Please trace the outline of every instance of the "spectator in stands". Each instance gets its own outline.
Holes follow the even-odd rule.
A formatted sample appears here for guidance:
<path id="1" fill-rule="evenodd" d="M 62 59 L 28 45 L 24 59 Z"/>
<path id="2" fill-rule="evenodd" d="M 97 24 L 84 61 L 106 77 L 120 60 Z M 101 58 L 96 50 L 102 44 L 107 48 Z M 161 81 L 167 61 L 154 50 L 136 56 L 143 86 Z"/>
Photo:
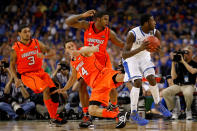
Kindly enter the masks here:
<path id="1" fill-rule="evenodd" d="M 30 95 L 27 91 L 27 89 L 23 86 L 18 87 L 20 88 L 16 88 L 14 83 L 13 81 L 13 77 L 11 77 L 9 81 L 6 85 L 4 91 L 4 97 L 2 101 L 1 103 L 0 101 L 0 109 L 8 114 L 10 119 L 14 119 L 15 120 L 23 118 L 23 119 L 27 117 L 27 115 L 31 110 L 35 108 L 35 103 L 29 100 L 30 96 Z"/>
<path id="2" fill-rule="evenodd" d="M 9 67 L 9 65 L 6 61 L 2 60 L 0 62 L 0 103 L 4 97 L 4 89 L 6 85 L 6 84 L 11 82 L 11 75 L 10 71 L 8 67 Z"/>
<path id="3" fill-rule="evenodd" d="M 178 113 L 173 110 L 175 105 L 174 98 L 177 93 L 182 92 L 184 96 L 186 104 L 186 119 L 188 120 L 192 120 L 191 103 L 192 105 L 193 98 L 194 86 L 196 81 L 197 67 L 197 63 L 192 60 L 193 52 L 192 54 L 193 47 L 191 46 L 187 46 L 186 48 L 185 46 L 183 53 L 176 53 L 173 55 L 173 59 L 171 71 L 171 75 L 174 83 L 175 84 L 163 90 L 163 96 L 166 102 L 167 106 L 169 110 L 172 110 L 173 114 L 174 115 L 178 115 L 176 114 Z"/>

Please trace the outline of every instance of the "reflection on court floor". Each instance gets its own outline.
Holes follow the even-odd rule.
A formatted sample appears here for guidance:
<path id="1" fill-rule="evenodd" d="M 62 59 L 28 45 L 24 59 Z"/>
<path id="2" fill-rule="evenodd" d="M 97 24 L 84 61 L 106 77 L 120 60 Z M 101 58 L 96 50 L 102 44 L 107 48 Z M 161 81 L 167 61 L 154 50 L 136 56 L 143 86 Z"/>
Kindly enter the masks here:
<path id="1" fill-rule="evenodd" d="M 95 120 L 94 122 L 94 126 L 89 128 L 79 128 L 78 125 L 80 121 L 70 121 L 66 124 L 61 126 L 62 127 L 50 127 L 48 123 L 48 121 L 1 121 L 0 124 L 0 131 L 70 131 L 68 130 L 73 131 L 79 130 L 88 131 L 94 130 L 95 131 L 119 131 L 197 131 L 197 121 L 191 121 L 181 120 L 173 121 L 167 120 L 165 121 L 161 119 L 159 120 L 151 120 L 149 124 L 145 126 L 139 126 L 131 121 L 128 121 L 126 127 L 122 129 L 117 129 L 115 128 L 116 124 L 116 122 L 111 120 Z"/>

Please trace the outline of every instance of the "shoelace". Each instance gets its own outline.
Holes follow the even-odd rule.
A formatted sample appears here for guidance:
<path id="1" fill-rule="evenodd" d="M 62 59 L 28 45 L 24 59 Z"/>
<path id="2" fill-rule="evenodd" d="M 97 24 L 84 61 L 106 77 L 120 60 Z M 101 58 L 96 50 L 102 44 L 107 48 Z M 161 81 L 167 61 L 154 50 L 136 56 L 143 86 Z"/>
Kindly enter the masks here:
<path id="1" fill-rule="evenodd" d="M 158 108 L 161 112 L 165 112 L 166 111 L 165 107 L 161 104 L 159 104 L 159 108 Z"/>
<path id="2" fill-rule="evenodd" d="M 125 117 L 126 116 L 121 116 L 120 118 L 119 116 L 119 121 L 124 121 Z"/>
<path id="3" fill-rule="evenodd" d="M 136 121 L 138 121 L 145 120 L 137 114 L 134 116 L 132 117 L 134 117 Z"/>
<path id="4" fill-rule="evenodd" d="M 55 119 L 59 121 L 62 121 L 62 118 L 59 117 L 59 114 L 56 114 L 56 118 Z"/>
<path id="5" fill-rule="evenodd" d="M 86 122 L 90 120 L 89 116 L 85 116 L 81 119 L 85 122 Z"/>

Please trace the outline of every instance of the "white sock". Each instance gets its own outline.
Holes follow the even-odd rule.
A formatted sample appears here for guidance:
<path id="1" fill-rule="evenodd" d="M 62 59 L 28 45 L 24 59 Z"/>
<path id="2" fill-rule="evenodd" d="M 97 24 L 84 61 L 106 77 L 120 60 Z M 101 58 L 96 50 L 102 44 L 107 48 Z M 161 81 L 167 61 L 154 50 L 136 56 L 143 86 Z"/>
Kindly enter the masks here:
<path id="1" fill-rule="evenodd" d="M 159 88 L 157 87 L 157 83 L 155 86 L 151 86 L 150 84 L 150 90 L 154 100 L 155 104 L 158 104 L 160 100 L 159 92 Z"/>
<path id="2" fill-rule="evenodd" d="M 131 91 L 130 92 L 130 103 L 131 109 L 131 114 L 133 111 L 134 110 L 138 111 L 137 110 L 137 106 L 139 97 L 140 89 L 141 88 L 132 87 Z"/>

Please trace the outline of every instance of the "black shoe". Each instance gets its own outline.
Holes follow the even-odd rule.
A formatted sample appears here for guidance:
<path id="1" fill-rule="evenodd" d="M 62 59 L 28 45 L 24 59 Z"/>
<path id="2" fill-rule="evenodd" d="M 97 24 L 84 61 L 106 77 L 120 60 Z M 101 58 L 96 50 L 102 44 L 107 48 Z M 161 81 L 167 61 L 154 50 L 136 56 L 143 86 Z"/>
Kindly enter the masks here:
<path id="1" fill-rule="evenodd" d="M 67 120 L 65 119 L 63 119 L 59 117 L 55 118 L 57 119 L 50 119 L 49 124 L 51 126 L 56 126 L 57 127 L 67 123 Z"/>
<path id="2" fill-rule="evenodd" d="M 124 128 L 126 125 L 127 118 L 128 112 L 124 112 L 126 113 L 119 113 L 118 116 L 118 122 L 116 126 L 116 128 Z"/>
<path id="3" fill-rule="evenodd" d="M 108 110 L 116 112 L 119 112 L 119 106 L 117 105 L 112 105 L 112 104 L 106 109 Z"/>
<path id="4" fill-rule="evenodd" d="M 82 121 L 83 122 L 79 123 L 79 127 L 83 128 L 87 128 L 93 125 L 91 117 L 88 115 L 84 115 L 83 119 L 82 117 Z"/>

